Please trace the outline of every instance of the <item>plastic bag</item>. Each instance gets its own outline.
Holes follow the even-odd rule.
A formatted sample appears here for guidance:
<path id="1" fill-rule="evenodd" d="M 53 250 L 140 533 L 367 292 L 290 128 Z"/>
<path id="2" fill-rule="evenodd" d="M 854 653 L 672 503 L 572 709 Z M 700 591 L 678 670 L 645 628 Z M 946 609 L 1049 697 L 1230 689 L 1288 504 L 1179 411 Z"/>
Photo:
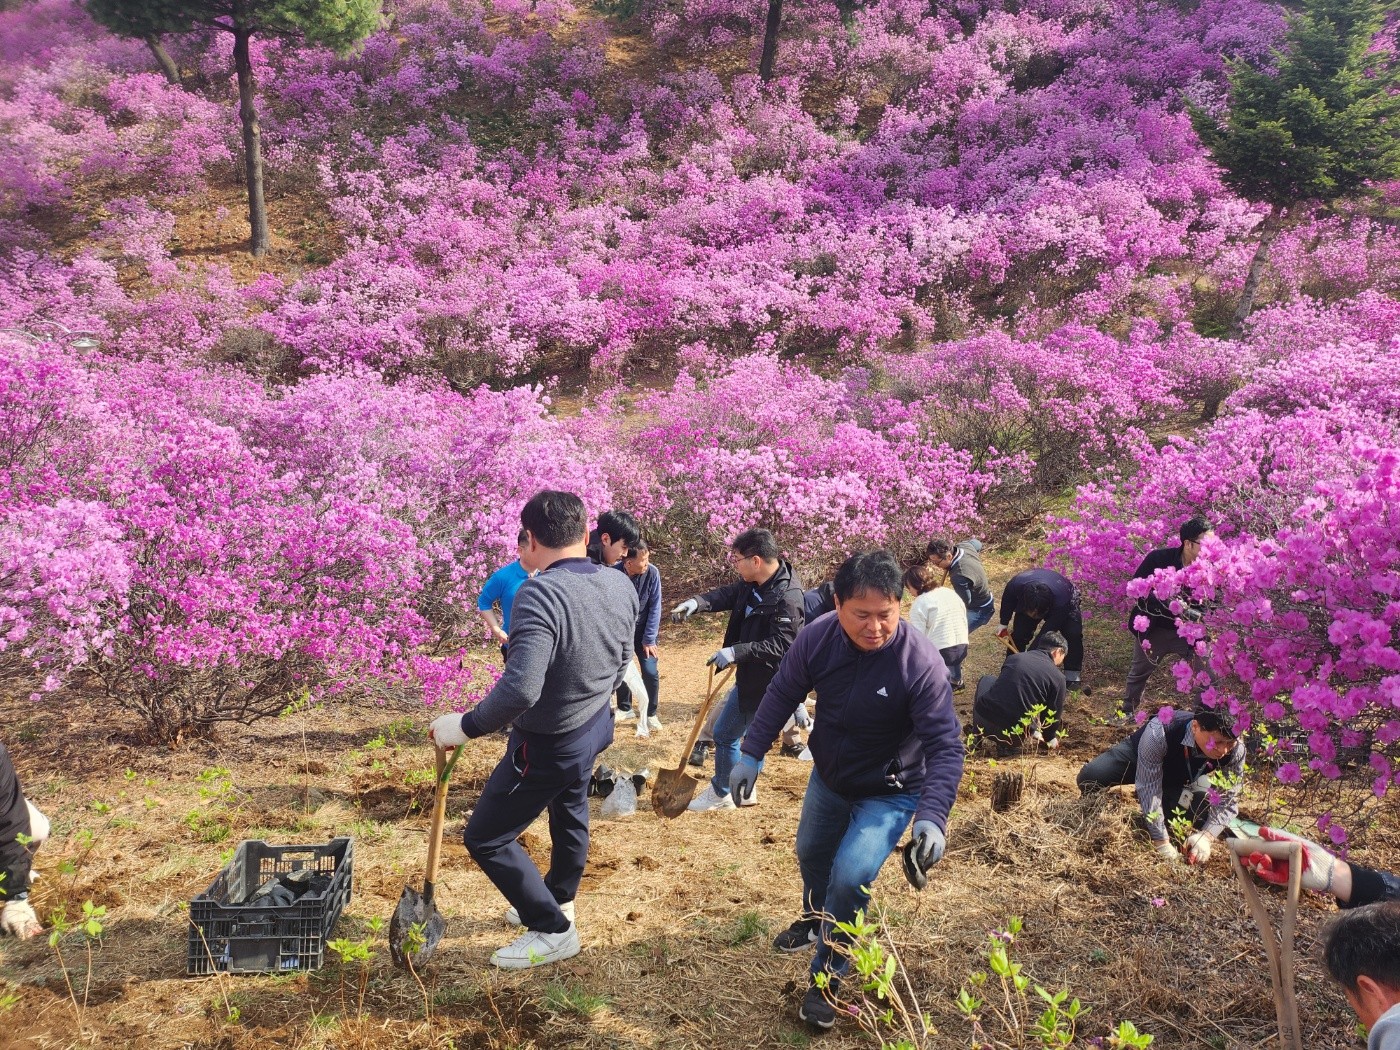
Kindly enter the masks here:
<path id="1" fill-rule="evenodd" d="M 637 790 L 632 779 L 624 777 L 617 780 L 613 789 L 605 798 L 601 807 L 601 816 L 605 818 L 620 818 L 634 815 L 637 811 Z"/>

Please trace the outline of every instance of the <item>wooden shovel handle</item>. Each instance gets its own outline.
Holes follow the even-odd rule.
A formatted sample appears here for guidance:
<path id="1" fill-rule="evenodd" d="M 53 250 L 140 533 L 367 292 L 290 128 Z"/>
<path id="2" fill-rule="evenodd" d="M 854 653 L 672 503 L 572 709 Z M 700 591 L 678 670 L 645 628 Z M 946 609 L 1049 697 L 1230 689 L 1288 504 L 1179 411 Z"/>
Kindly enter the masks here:
<path id="1" fill-rule="evenodd" d="M 1302 1050 L 1295 986 L 1294 940 L 1296 928 L 1296 915 L 1301 886 L 1302 851 L 1299 843 L 1245 838 L 1229 840 L 1232 863 L 1250 911 L 1261 934 L 1269 964 L 1281 1050 Z M 1240 858 L 1257 852 L 1278 859 L 1287 859 L 1289 866 L 1288 897 L 1280 936 L 1276 939 L 1274 929 L 1252 878 L 1246 871 Z"/>
<path id="2" fill-rule="evenodd" d="M 706 697 L 698 712 L 681 755 L 677 769 L 684 769 L 690 754 L 694 747 L 709 711 L 714 700 L 727 683 L 728 678 L 734 673 L 732 666 L 721 673 L 717 682 L 714 666 L 710 665 Z"/>
<path id="3" fill-rule="evenodd" d="M 435 748 L 435 786 L 434 807 L 429 835 L 428 852 L 425 880 L 425 895 L 430 894 L 437 874 L 444 824 L 450 774 L 462 750 L 460 746 L 452 749 L 450 761 L 447 749 Z"/>
<path id="4" fill-rule="evenodd" d="M 1015 644 L 1007 637 L 997 633 L 998 638 L 1006 647 L 1010 653 L 1017 654 L 1021 651 L 1016 648 Z"/>

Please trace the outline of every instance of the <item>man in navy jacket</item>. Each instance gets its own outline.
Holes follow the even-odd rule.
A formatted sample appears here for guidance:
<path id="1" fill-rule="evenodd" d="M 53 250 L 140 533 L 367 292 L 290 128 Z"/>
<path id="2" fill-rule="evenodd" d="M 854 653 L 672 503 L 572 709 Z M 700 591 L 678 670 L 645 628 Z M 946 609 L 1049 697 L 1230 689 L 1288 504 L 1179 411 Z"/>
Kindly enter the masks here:
<path id="1" fill-rule="evenodd" d="M 1069 690 L 1079 690 L 1083 659 L 1083 624 L 1078 590 L 1068 578 L 1048 567 L 1023 571 L 1011 578 L 1004 589 L 1000 605 L 1001 638 L 1008 638 L 1017 651 L 1026 651 L 1040 634 L 1053 631 L 1062 634 L 1068 643 L 1068 650 L 1063 665 L 1063 671 Z"/>
<path id="2" fill-rule="evenodd" d="M 796 951 L 816 942 L 811 984 L 799 1012 L 802 1019 L 819 1028 L 831 1028 L 835 1019 L 834 1001 L 849 960 L 833 945 L 835 922 L 849 922 L 869 903 L 869 888 L 913 817 L 914 860 L 924 872 L 943 855 L 947 820 L 963 770 L 964 750 L 945 664 L 931 641 L 899 619 L 903 572 L 891 553 L 878 551 L 852 556 L 835 576 L 836 612 L 824 615 L 800 632 L 767 689 L 742 745 L 742 755 L 731 776 L 731 793 L 741 800 L 750 793 L 774 739 L 809 691 L 816 690 L 820 715 L 810 741 L 814 764 L 797 829 L 796 848 L 803 884 L 803 917 L 774 942 L 780 950 Z M 817 974 L 826 974 L 825 991 L 816 981 Z"/>

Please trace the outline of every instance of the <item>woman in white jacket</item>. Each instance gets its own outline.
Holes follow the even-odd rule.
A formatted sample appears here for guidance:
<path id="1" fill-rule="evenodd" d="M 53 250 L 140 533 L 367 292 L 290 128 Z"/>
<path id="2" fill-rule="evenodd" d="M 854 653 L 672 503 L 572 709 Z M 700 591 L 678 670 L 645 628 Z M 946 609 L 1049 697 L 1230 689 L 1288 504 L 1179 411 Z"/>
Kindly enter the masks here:
<path id="1" fill-rule="evenodd" d="M 916 595 L 908 617 L 911 626 L 930 639 L 939 650 L 948 669 L 950 682 L 956 692 L 965 688 L 961 669 L 968 650 L 969 636 L 966 607 L 951 586 L 943 585 L 944 570 L 930 565 L 915 565 L 905 572 L 904 585 Z"/>

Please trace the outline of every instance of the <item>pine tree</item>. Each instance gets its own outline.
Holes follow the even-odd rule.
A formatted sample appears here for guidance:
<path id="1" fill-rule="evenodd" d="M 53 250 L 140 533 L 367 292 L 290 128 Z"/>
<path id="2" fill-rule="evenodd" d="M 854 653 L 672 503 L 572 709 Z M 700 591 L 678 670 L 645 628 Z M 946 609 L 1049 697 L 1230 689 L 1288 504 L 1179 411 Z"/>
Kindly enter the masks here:
<path id="1" fill-rule="evenodd" d="M 1400 177 L 1400 138 L 1395 121 L 1400 105 L 1395 57 L 1372 45 L 1394 3 L 1375 0 L 1305 0 L 1303 12 L 1290 17 L 1285 48 L 1273 54 L 1272 69 L 1260 69 L 1239 61 L 1230 65 L 1228 109 L 1222 121 L 1197 107 L 1190 112 L 1197 134 L 1222 170 L 1225 183 L 1242 196 L 1268 208 L 1231 330 L 1237 338 L 1252 308 L 1269 249 L 1286 218 L 1304 205 L 1329 204 L 1364 194 L 1372 184 Z"/>
<path id="2" fill-rule="evenodd" d="M 233 56 L 238 81 L 252 252 L 256 257 L 265 253 L 270 242 L 263 186 L 264 176 L 260 129 L 255 103 L 256 86 L 249 54 L 249 42 L 254 35 L 269 35 L 346 50 L 365 38 L 380 24 L 382 0 L 86 0 L 86 7 L 95 20 L 119 34 L 149 41 L 161 34 L 190 32 L 202 26 L 232 33 L 234 40 Z"/>

